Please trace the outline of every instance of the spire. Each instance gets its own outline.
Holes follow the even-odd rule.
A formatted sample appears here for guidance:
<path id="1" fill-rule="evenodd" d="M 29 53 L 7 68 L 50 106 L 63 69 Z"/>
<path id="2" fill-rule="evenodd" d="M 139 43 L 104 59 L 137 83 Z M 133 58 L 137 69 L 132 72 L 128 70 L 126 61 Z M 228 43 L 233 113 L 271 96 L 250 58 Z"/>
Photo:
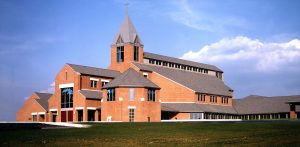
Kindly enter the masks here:
<path id="1" fill-rule="evenodd" d="M 128 4 L 129 6 L 128 0 L 126 0 L 125 7 L 126 7 L 126 11 L 125 14 L 128 15 Z"/>
<path id="2" fill-rule="evenodd" d="M 127 1 L 125 5 L 126 7 L 126 12 L 124 20 L 119 30 L 119 31 L 115 37 L 112 44 L 114 45 L 119 43 L 120 39 L 121 41 L 122 39 L 123 43 L 138 43 L 142 45 L 143 45 L 142 41 L 139 39 L 138 34 L 128 14 L 128 3 Z"/>

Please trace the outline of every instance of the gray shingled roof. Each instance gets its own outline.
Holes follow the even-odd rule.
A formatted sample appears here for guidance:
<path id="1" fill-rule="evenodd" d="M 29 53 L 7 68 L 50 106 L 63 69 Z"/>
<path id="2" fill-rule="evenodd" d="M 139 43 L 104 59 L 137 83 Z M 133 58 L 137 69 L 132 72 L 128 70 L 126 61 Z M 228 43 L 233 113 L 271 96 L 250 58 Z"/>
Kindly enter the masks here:
<path id="1" fill-rule="evenodd" d="M 119 30 L 119 31 L 115 37 L 113 41 L 113 44 L 116 44 L 118 40 L 118 39 L 121 35 L 121 37 L 124 43 L 134 43 L 136 38 L 137 37 L 138 37 L 138 34 L 129 16 L 127 15 L 126 15 L 122 24 Z M 143 44 L 141 40 L 138 38 L 139 40 L 138 40 L 140 44 Z"/>
<path id="2" fill-rule="evenodd" d="M 153 71 L 176 82 L 181 84 L 195 91 L 195 92 L 211 94 L 227 96 L 231 96 L 229 91 L 233 89 L 229 88 L 223 81 L 214 76 L 207 75 L 205 74 L 197 73 L 186 71 L 175 69 L 165 67 L 146 64 L 136 63 L 132 63 L 140 69 L 143 70 L 149 71 Z"/>
<path id="3" fill-rule="evenodd" d="M 232 106 L 225 106 L 217 105 L 205 104 L 187 103 L 161 103 L 161 109 L 162 111 L 177 112 L 204 112 L 229 114 L 238 114 Z"/>
<path id="4" fill-rule="evenodd" d="M 192 61 L 185 60 L 172 57 L 162 55 L 154 54 L 155 53 L 144 52 L 144 58 L 153 59 L 175 63 L 185 65 L 187 65 L 200 68 L 207 69 L 215 71 L 223 72 L 222 70 L 217 67 L 213 65 L 205 64 Z"/>
<path id="5" fill-rule="evenodd" d="M 101 100 L 102 98 L 102 92 L 98 91 L 84 90 L 82 90 L 78 91 L 88 99 L 94 99 Z"/>
<path id="6" fill-rule="evenodd" d="M 96 67 L 84 66 L 80 65 L 72 64 L 67 63 L 67 65 L 68 65 L 75 71 L 82 74 L 91 75 L 97 76 L 106 77 L 114 78 L 120 75 L 120 72 L 118 71 L 111 70 L 107 69 L 97 68 Z"/>
<path id="7" fill-rule="evenodd" d="M 117 77 L 113 80 L 104 86 L 103 88 L 123 87 L 141 87 L 154 88 L 159 89 L 159 87 L 155 84 L 146 78 L 141 75 L 137 72 L 131 68 L 130 68 L 127 70 L 119 76 Z"/>
<path id="8" fill-rule="evenodd" d="M 290 106 L 285 102 L 292 101 L 296 101 L 300 102 L 300 95 L 292 96 L 284 96 L 268 97 L 252 95 L 251 95 L 241 99 L 234 99 L 233 101 L 233 105 L 239 114 L 254 114 L 273 113 L 277 113 L 284 112 L 288 113 L 290 109 Z M 300 112 L 300 106 L 296 106 L 296 111 L 299 112 Z"/>
<path id="9" fill-rule="evenodd" d="M 54 94 L 47 93 L 43 93 L 35 92 L 35 94 L 40 98 L 35 100 L 47 111 L 48 109 L 48 102 L 49 98 Z"/>

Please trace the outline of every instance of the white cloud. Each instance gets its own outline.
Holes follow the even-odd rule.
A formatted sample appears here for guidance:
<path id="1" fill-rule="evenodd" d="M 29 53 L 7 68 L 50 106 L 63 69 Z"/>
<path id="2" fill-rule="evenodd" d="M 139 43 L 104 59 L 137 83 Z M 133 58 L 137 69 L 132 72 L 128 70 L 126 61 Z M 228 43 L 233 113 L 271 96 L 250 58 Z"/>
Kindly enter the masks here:
<path id="1" fill-rule="evenodd" d="M 47 89 L 43 90 L 42 90 L 39 92 L 46 93 L 54 93 L 55 87 L 55 82 L 52 82 Z"/>
<path id="2" fill-rule="evenodd" d="M 230 27 L 235 27 L 244 28 L 248 27 L 249 23 L 244 19 L 237 16 L 225 16 L 222 12 L 222 15 L 214 14 L 210 13 L 208 14 L 200 9 L 195 8 L 194 9 L 192 4 L 188 3 L 188 1 L 186 0 L 182 0 L 178 1 L 175 1 L 175 11 L 168 12 L 171 19 L 188 27 L 198 30 L 212 32 L 217 32 L 224 33 Z"/>
<path id="3" fill-rule="evenodd" d="M 287 63 L 291 63 L 296 62 L 300 60 L 300 39 L 294 39 L 287 42 L 280 43 L 278 42 L 263 42 L 257 39 L 253 39 L 243 36 L 238 36 L 233 38 L 225 38 L 215 43 L 209 45 L 205 45 L 204 47 L 197 51 L 190 51 L 184 54 L 181 58 L 186 59 L 207 63 L 214 63 L 219 62 L 234 61 L 234 63 L 238 63 L 240 61 L 251 61 L 250 64 L 254 65 L 255 69 L 259 71 L 276 71 L 282 66 L 286 65 Z"/>

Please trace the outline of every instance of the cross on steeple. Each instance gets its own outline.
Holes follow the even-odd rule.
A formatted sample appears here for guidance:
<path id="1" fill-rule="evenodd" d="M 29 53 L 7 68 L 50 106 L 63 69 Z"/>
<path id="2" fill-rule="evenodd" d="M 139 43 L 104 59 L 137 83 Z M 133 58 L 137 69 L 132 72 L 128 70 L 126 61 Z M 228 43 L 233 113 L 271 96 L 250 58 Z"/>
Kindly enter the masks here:
<path id="1" fill-rule="evenodd" d="M 128 0 L 126 0 L 125 7 L 126 11 L 126 15 L 128 15 L 128 7 L 129 3 Z"/>

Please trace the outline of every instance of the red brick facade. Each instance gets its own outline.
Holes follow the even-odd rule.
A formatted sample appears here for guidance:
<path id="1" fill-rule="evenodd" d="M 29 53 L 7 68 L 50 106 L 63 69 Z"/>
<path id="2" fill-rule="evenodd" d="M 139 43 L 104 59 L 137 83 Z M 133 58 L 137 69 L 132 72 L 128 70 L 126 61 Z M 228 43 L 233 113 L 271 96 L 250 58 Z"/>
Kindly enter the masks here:
<path id="1" fill-rule="evenodd" d="M 131 67 L 143 76 L 146 75 L 148 79 L 160 87 L 160 89 L 155 91 L 155 101 L 148 101 L 148 92 L 146 87 L 132 87 L 134 92 L 134 96 L 132 100 L 130 100 L 130 87 L 115 87 L 115 101 L 107 101 L 107 90 L 102 88 L 101 81 L 110 81 L 114 79 L 99 75 L 95 76 L 91 74 L 83 74 L 76 71 L 67 64 L 57 73 L 55 80 L 55 90 L 53 96 L 48 101 L 48 110 L 45 110 L 34 101 L 36 97 L 34 93 L 24 104 L 17 114 L 17 121 L 32 121 L 32 115 L 36 112 L 45 112 L 45 119 L 39 118 L 35 121 L 54 121 L 58 122 L 65 121 L 70 121 L 74 122 L 81 121 L 118 121 L 127 122 L 131 120 L 129 115 L 133 115 L 133 121 L 138 122 L 157 122 L 161 121 L 161 102 L 189 102 L 210 104 L 217 105 L 232 105 L 232 97 L 229 98 L 228 103 L 225 104 L 221 103 L 221 96 L 217 96 L 217 102 L 215 103 L 210 102 L 209 95 L 206 95 L 205 102 L 198 102 L 198 93 L 195 91 L 168 78 L 155 72 L 142 71 L 131 63 L 135 62 L 142 63 L 144 62 L 143 51 L 143 45 L 135 42 L 126 42 L 123 44 L 124 48 L 124 61 L 121 62 L 117 62 L 117 45 L 115 44 L 111 46 L 111 61 L 109 69 L 119 71 L 122 73 Z M 66 108 L 61 108 L 62 102 L 62 88 L 72 88 L 73 98 L 72 107 Z M 80 92 L 82 90 L 102 92 L 102 99 L 92 99 L 87 97 Z M 178 113 L 171 119 L 190 119 L 190 114 L 188 113 Z M 138 46 L 138 61 L 134 61 L 134 46 Z M 91 86 L 91 79 L 98 81 L 95 87 Z"/>

